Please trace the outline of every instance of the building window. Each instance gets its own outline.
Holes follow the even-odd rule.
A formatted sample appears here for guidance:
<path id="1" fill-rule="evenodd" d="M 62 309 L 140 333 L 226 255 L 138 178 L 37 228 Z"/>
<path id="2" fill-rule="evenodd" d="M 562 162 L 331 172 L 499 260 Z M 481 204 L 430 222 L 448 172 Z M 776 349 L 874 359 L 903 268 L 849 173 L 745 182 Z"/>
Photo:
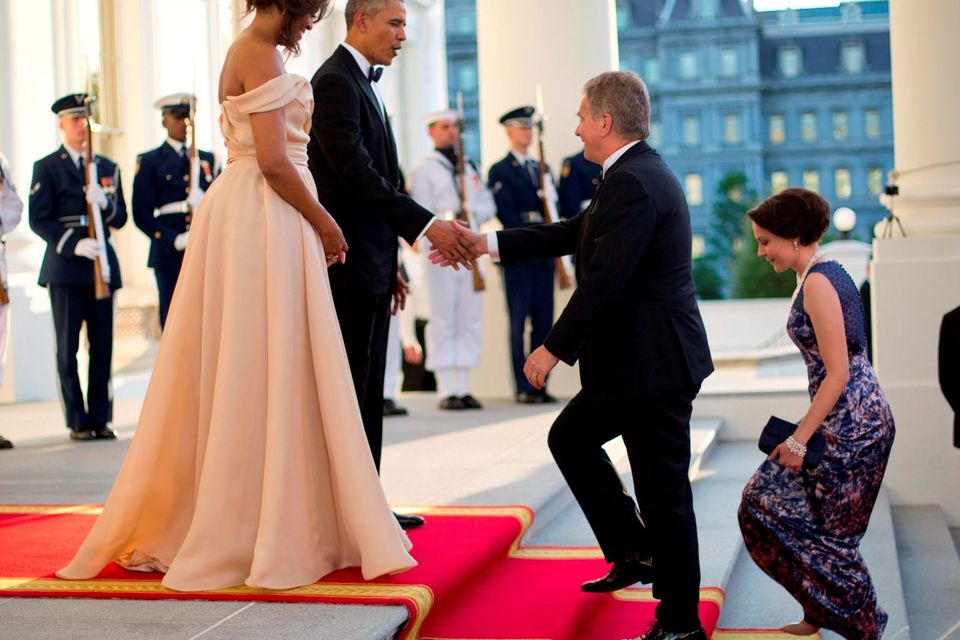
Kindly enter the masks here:
<path id="1" fill-rule="evenodd" d="M 846 111 L 838 110 L 833 112 L 832 118 L 833 120 L 833 139 L 837 141 L 847 140 L 848 134 L 848 115 Z"/>
<path id="2" fill-rule="evenodd" d="M 787 171 L 778 170 L 771 173 L 770 181 L 771 187 L 771 194 L 776 194 L 789 187 L 789 180 Z"/>
<path id="3" fill-rule="evenodd" d="M 694 206 L 698 206 L 703 204 L 703 199 L 702 178 L 700 174 L 695 173 L 685 174 L 684 181 L 686 198 L 689 205 Z"/>
<path id="4" fill-rule="evenodd" d="M 801 71 L 801 64 L 802 60 L 800 47 L 794 46 L 784 46 L 779 49 L 778 54 L 778 59 L 779 69 L 782 76 L 788 78 L 792 78 L 798 76 Z"/>
<path id="5" fill-rule="evenodd" d="M 817 116 L 815 112 L 805 112 L 801 114 L 801 128 L 802 140 L 809 142 L 817 140 Z"/>
<path id="6" fill-rule="evenodd" d="M 852 187 L 850 170 L 845 168 L 839 168 L 834 171 L 835 193 L 837 198 L 843 200 L 849 199 L 852 194 Z"/>
<path id="7" fill-rule="evenodd" d="M 698 117 L 694 116 L 687 116 L 682 119 L 682 135 L 683 145 L 692 147 L 700 145 L 700 121 Z"/>
<path id="8" fill-rule="evenodd" d="M 879 167 L 869 167 L 867 173 L 867 184 L 869 193 L 874 196 L 879 196 L 882 194 L 884 185 L 883 182 L 883 170 Z"/>
<path id="9" fill-rule="evenodd" d="M 457 71 L 458 90 L 466 94 L 472 93 L 476 91 L 478 87 L 477 80 L 477 72 L 476 68 L 468 64 L 458 66 Z"/>
<path id="10" fill-rule="evenodd" d="M 682 79 L 687 80 L 695 79 L 699 76 L 697 51 L 682 51 L 679 55 L 679 74 Z"/>
<path id="11" fill-rule="evenodd" d="M 696 260 L 704 256 L 706 252 L 706 248 L 705 237 L 701 234 L 694 234 L 692 237 L 692 258 Z"/>
<path id="12" fill-rule="evenodd" d="M 618 31 L 624 31 L 629 27 L 631 22 L 630 9 L 627 3 L 619 0 L 616 5 L 616 19 Z"/>
<path id="13" fill-rule="evenodd" d="M 717 0 L 693 0 L 693 5 L 691 9 L 691 17 L 706 19 L 714 19 L 717 15 Z"/>
<path id="14" fill-rule="evenodd" d="M 651 120 L 649 128 L 649 135 L 647 140 L 651 147 L 659 147 L 661 142 L 661 123 L 657 120 Z"/>
<path id="15" fill-rule="evenodd" d="M 451 30 L 454 35 L 461 36 L 475 36 L 476 32 L 476 11 L 465 9 L 460 9 L 451 13 L 450 20 Z"/>
<path id="16" fill-rule="evenodd" d="M 861 73 L 864 68 L 865 56 L 864 47 L 862 42 L 848 42 L 842 44 L 841 51 L 841 67 L 844 72 L 854 74 Z"/>
<path id="17" fill-rule="evenodd" d="M 656 84 L 660 82 L 660 62 L 658 58 L 654 57 L 644 58 L 643 65 L 643 79 L 648 84 Z"/>
<path id="18" fill-rule="evenodd" d="M 725 114 L 723 117 L 723 134 L 724 142 L 728 144 L 741 144 L 741 126 L 740 128 L 741 119 L 738 114 Z"/>
<path id="19" fill-rule="evenodd" d="M 803 170 L 802 179 L 803 188 L 816 192 L 819 192 L 819 172 L 816 170 Z"/>
<path id="20" fill-rule="evenodd" d="M 737 49 L 733 47 L 722 47 L 720 50 L 720 61 L 719 76 L 726 78 L 733 78 L 739 76 L 739 53 Z"/>
<path id="21" fill-rule="evenodd" d="M 785 119 L 783 114 L 772 114 L 769 118 L 769 139 L 772 144 L 780 144 L 784 143 L 786 137 L 785 130 Z"/>
<path id="22" fill-rule="evenodd" d="M 880 138 L 881 133 L 880 114 L 878 110 L 872 109 L 867 109 L 864 113 L 864 120 L 865 136 L 869 139 L 876 139 Z"/>

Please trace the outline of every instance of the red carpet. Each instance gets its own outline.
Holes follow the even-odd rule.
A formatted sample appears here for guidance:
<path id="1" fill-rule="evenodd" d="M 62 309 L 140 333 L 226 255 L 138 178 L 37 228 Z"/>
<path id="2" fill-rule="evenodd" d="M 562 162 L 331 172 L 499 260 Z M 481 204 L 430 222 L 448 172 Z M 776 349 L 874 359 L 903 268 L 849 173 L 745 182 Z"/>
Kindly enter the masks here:
<path id="1" fill-rule="evenodd" d="M 626 589 L 613 594 L 585 594 L 578 589 L 581 581 L 602 575 L 608 568 L 596 548 L 518 547 L 518 542 L 532 521 L 532 514 L 526 507 L 433 507 L 414 510 L 429 517 L 428 526 L 410 532 L 419 566 L 403 574 L 365 583 L 355 570 L 339 571 L 308 587 L 279 591 L 239 587 L 212 592 L 182 593 L 168 590 L 160 585 L 161 574 L 134 573 L 111 564 L 95 580 L 67 581 L 54 578 L 54 571 L 68 563 L 100 510 L 95 505 L 52 506 L 0 506 L 0 596 L 151 599 L 258 600 L 266 601 L 383 604 L 403 604 L 411 616 L 403 635 L 404 640 L 518 640 L 596 640 L 630 638 L 639 635 L 653 615 L 656 603 L 649 589 Z M 707 631 L 713 633 L 724 596 L 719 588 L 701 589 L 700 617 Z M 716 639 L 777 638 L 761 631 L 718 631 Z"/>

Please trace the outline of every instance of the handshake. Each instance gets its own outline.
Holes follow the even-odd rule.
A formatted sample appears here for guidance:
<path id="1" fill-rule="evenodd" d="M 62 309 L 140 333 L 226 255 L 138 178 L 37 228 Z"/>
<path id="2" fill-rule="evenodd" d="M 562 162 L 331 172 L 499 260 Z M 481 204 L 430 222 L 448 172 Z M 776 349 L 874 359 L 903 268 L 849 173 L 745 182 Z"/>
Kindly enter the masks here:
<path id="1" fill-rule="evenodd" d="M 476 266 L 476 259 L 487 252 L 486 235 L 472 231 L 467 226 L 456 221 L 445 221 L 437 219 L 431 224 L 426 233 L 426 237 L 431 243 L 430 261 L 441 266 L 451 266 L 458 271 L 461 265 L 469 270 Z"/>

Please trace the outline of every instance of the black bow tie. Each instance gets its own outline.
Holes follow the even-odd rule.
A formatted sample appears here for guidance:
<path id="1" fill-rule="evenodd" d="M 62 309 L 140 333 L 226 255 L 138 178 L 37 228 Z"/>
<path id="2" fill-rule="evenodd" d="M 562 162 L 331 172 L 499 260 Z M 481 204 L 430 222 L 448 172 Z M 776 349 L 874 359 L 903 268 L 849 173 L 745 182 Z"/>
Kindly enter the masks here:
<path id="1" fill-rule="evenodd" d="M 370 66 L 368 73 L 368 80 L 373 83 L 378 82 L 382 75 L 383 71 L 383 67 L 379 66 Z"/>

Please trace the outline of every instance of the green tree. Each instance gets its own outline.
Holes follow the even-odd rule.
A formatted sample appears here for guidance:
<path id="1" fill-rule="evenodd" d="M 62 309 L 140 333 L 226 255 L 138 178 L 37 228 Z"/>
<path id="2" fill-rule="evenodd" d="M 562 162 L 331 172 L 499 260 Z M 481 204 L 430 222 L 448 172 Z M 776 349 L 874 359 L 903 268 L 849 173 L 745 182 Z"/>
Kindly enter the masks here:
<path id="1" fill-rule="evenodd" d="M 726 174 L 719 182 L 716 191 L 718 196 L 713 205 L 713 215 L 706 233 L 704 255 L 695 259 L 693 265 L 693 275 L 698 294 L 703 299 L 724 298 L 731 271 L 741 233 L 740 225 L 746 213 L 756 200 L 756 194 L 749 189 L 747 176 L 742 172 L 734 171 Z"/>

